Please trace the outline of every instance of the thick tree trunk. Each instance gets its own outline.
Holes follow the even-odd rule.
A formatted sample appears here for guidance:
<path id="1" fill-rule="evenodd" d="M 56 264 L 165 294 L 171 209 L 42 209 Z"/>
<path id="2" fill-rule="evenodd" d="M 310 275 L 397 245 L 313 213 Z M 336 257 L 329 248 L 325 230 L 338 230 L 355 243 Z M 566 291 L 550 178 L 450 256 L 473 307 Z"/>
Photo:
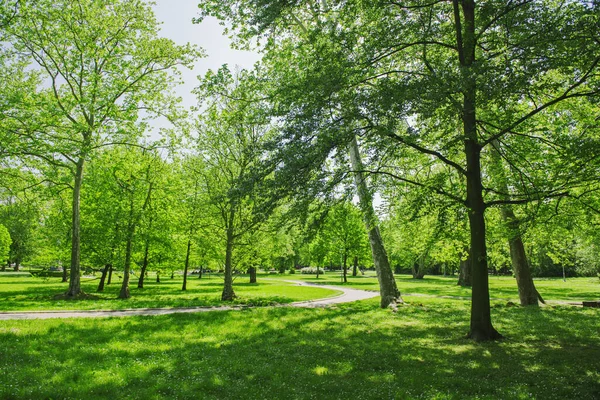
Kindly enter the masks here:
<path id="1" fill-rule="evenodd" d="M 352 276 L 355 277 L 357 276 L 358 270 L 358 256 L 354 256 L 353 261 L 353 265 Z"/>
<path id="2" fill-rule="evenodd" d="M 343 282 L 346 283 L 347 283 L 347 253 L 345 252 L 343 256 Z"/>
<path id="3" fill-rule="evenodd" d="M 367 229 L 374 263 L 380 288 L 380 293 L 381 299 L 380 304 L 383 309 L 398 302 L 403 302 L 395 281 L 377 224 L 377 219 L 373 207 L 372 200 L 372 196 L 367 186 L 363 172 L 363 167 L 357 140 L 355 136 L 350 143 L 350 158 L 354 174 L 354 178 L 358 193 L 360 206 L 362 213 L 365 225 Z"/>
<path id="4" fill-rule="evenodd" d="M 475 58 L 476 37 L 475 32 L 475 5 L 474 0 L 453 0 L 455 23 L 459 58 L 463 81 L 463 106 L 462 115 L 464 138 L 464 150 L 466 158 L 466 177 L 467 195 L 466 204 L 468 209 L 471 245 L 472 289 L 472 299 L 470 329 L 468 337 L 477 341 L 494 340 L 502 337 L 492 326 L 489 291 L 485 219 L 484 215 L 486 207 L 483 198 L 483 190 L 481 174 L 481 146 L 478 141 L 476 118 L 476 79 L 473 65 Z M 460 9 L 461 5 L 464 18 L 464 27 L 461 23 Z"/>
<path id="5" fill-rule="evenodd" d="M 71 241 L 72 245 L 71 252 L 71 260 L 69 282 L 69 287 L 67 292 L 67 296 L 72 297 L 76 297 L 82 293 L 80 279 L 80 199 L 83 176 L 84 164 L 84 158 L 82 157 L 77 161 L 76 166 L 74 180 L 72 206 L 72 228 Z"/>
<path id="6" fill-rule="evenodd" d="M 101 292 L 104 290 L 105 282 L 109 268 L 111 267 L 111 264 L 106 264 L 102 272 L 101 278 L 97 289 L 97 292 Z"/>
<path id="7" fill-rule="evenodd" d="M 253 266 L 249 268 L 249 274 L 250 278 L 249 283 L 257 283 L 257 271 L 256 267 Z"/>
<path id="8" fill-rule="evenodd" d="M 233 227 L 234 211 L 232 207 L 229 219 L 230 223 L 227 230 L 226 255 L 225 262 L 224 281 L 224 285 L 221 300 L 224 301 L 230 301 L 234 300 L 236 296 L 233 287 L 233 274 L 232 265 L 233 243 L 234 238 L 233 235 Z"/>
<path id="9" fill-rule="evenodd" d="M 20 261 L 18 258 L 15 263 L 14 270 L 14 271 L 18 272 L 20 269 Z"/>
<path id="10" fill-rule="evenodd" d="M 147 272 L 149 251 L 149 241 L 147 240 L 146 239 L 144 251 L 144 256 L 142 266 L 138 280 L 138 288 L 143 288 L 144 286 L 144 280 L 146 276 Z"/>
<path id="11" fill-rule="evenodd" d="M 471 262 L 470 249 L 469 254 L 465 260 L 460 260 L 459 272 L 458 285 L 465 287 L 472 287 L 471 272 Z"/>
<path id="12" fill-rule="evenodd" d="M 189 266 L 189 262 L 191 250 L 191 239 L 192 238 L 188 239 L 186 255 L 183 278 L 182 291 L 186 291 L 187 289 L 187 277 Z"/>

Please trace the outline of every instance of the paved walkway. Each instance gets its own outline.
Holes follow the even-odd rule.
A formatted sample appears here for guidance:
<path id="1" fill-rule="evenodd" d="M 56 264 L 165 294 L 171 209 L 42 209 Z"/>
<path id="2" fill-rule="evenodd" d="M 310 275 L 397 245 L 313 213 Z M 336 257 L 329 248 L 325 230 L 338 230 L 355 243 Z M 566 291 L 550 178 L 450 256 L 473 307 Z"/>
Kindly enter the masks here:
<path id="1" fill-rule="evenodd" d="M 148 308 L 142 309 L 108 310 L 70 311 L 54 310 L 56 311 L 32 311 L 10 312 L 0 312 L 0 320 L 48 319 L 59 318 L 87 318 L 110 317 L 145 316 L 149 316 L 182 313 L 193 313 L 219 311 L 240 310 L 249 307 L 245 306 L 218 306 L 216 307 L 197 307 L 175 308 Z M 281 307 L 315 308 L 361 300 L 375 297 L 379 295 L 375 292 L 325 285 L 321 285 L 298 281 L 286 281 L 302 286 L 312 286 L 341 291 L 341 295 L 329 298 L 298 302 L 287 304 L 282 304 Z"/>

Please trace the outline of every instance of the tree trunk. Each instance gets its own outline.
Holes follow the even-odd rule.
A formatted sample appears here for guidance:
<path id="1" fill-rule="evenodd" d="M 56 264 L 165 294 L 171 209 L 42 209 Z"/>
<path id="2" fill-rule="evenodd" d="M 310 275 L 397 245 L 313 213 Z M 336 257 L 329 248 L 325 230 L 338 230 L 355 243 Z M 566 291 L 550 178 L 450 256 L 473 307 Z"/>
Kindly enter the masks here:
<path id="1" fill-rule="evenodd" d="M 110 285 L 112 281 L 113 267 L 113 265 L 111 264 L 109 264 L 109 269 L 108 274 L 107 285 Z"/>
<path id="2" fill-rule="evenodd" d="M 380 304 L 383 309 L 398 302 L 402 302 L 401 294 L 397 287 L 389 262 L 377 224 L 377 220 L 372 203 L 372 196 L 367 186 L 363 172 L 363 167 L 357 140 L 353 136 L 350 146 L 350 157 L 354 174 L 354 178 L 358 193 L 359 199 L 359 203 L 368 233 L 371 250 L 380 288 L 380 295 L 381 299 Z"/>
<path id="3" fill-rule="evenodd" d="M 144 252 L 144 256 L 142 266 L 138 280 L 138 288 L 143 288 L 144 286 L 144 280 L 146 276 L 147 272 L 148 263 L 149 247 L 149 240 L 146 240 L 145 245 Z"/>
<path id="4" fill-rule="evenodd" d="M 82 157 L 77 161 L 76 166 L 74 180 L 72 206 L 72 228 L 71 241 L 72 245 L 71 252 L 71 260 L 69 282 L 69 287 L 67 292 L 67 296 L 72 297 L 76 297 L 82 293 L 80 279 L 80 199 L 83 176 L 84 164 L 84 158 Z"/>
<path id="5" fill-rule="evenodd" d="M 317 267 L 316 279 L 319 279 L 320 271 L 318 264 Z"/>
<path id="6" fill-rule="evenodd" d="M 226 256 L 225 262 L 224 281 L 224 285 L 221 300 L 224 301 L 230 301 L 234 300 L 236 296 L 233 287 L 233 276 L 232 264 L 233 242 L 234 239 L 233 234 L 233 220 L 235 213 L 232 206 L 230 213 L 229 221 L 230 223 L 227 229 Z"/>
<path id="7" fill-rule="evenodd" d="M 471 272 L 472 268 L 471 267 L 471 263 L 470 248 L 469 250 L 469 254 L 465 260 L 460 259 L 459 274 L 458 285 L 465 287 L 472 287 Z"/>
<path id="8" fill-rule="evenodd" d="M 478 141 L 476 114 L 476 79 L 473 64 L 475 60 L 476 37 L 475 32 L 475 5 L 474 0 L 453 0 L 456 33 L 459 59 L 463 83 L 463 107 L 461 115 L 463 124 L 464 140 L 464 149 L 466 160 L 466 177 L 467 195 L 466 204 L 468 209 L 471 245 L 472 289 L 472 299 L 470 329 L 468 337 L 477 341 L 494 340 L 502 337 L 492 326 L 489 293 L 485 217 L 485 207 L 481 174 L 481 146 Z M 464 27 L 461 22 L 460 10 L 461 5 L 464 18 Z"/>
<path id="9" fill-rule="evenodd" d="M 18 272 L 20 268 L 20 260 L 18 259 L 17 258 L 15 263 L 14 270 L 14 271 Z"/>
<path id="10" fill-rule="evenodd" d="M 160 283 L 160 271 L 157 270 L 156 275 L 156 283 Z"/>
<path id="11" fill-rule="evenodd" d="M 358 256 L 354 256 L 353 261 L 353 265 L 352 276 L 355 277 L 357 276 L 358 270 Z"/>
<path id="12" fill-rule="evenodd" d="M 126 244 L 125 262 L 124 267 L 123 280 L 119 296 L 119 298 L 124 299 L 130 298 L 129 282 L 130 278 L 131 257 L 132 249 L 133 233 L 133 229 L 130 229 Z"/>
<path id="13" fill-rule="evenodd" d="M 516 278 L 521 305 L 526 306 L 531 305 L 538 306 L 538 294 L 533 281 L 524 246 L 519 222 L 511 206 L 507 204 L 501 207 L 501 217 L 509 232 L 508 239 L 513 270 Z M 505 199 L 508 199 L 509 187 L 504 167 L 499 150 L 500 143 L 497 139 L 491 143 L 495 148 L 491 151 L 491 159 L 499 185 L 499 190 L 507 194 Z"/>
<path id="14" fill-rule="evenodd" d="M 101 292 L 104 290 L 105 282 L 108 271 L 111 266 L 111 264 L 106 264 L 102 272 L 101 278 L 97 289 L 97 292 Z"/>
<path id="15" fill-rule="evenodd" d="M 253 266 L 251 267 L 249 267 L 249 272 L 250 278 L 249 283 L 257 283 L 257 268 Z"/>
<path id="16" fill-rule="evenodd" d="M 7 259 L 7 264 L 5 264 L 3 262 L 1 269 L 2 272 L 5 272 L 6 270 L 7 265 L 8 264 L 10 267 L 10 260 L 8 260 Z"/>
<path id="17" fill-rule="evenodd" d="M 412 270 L 412 275 L 413 279 L 423 279 L 425 274 L 424 261 L 425 256 L 421 256 L 420 258 L 419 256 L 419 261 L 417 263 L 413 263 Z"/>
<path id="18" fill-rule="evenodd" d="M 509 244 L 510 250 L 511 260 L 517 283 L 521 306 L 527 306 L 531 305 L 538 306 L 538 293 L 535 287 L 527 259 L 525 249 L 519 229 L 519 222 L 514 213 L 510 207 L 505 206 L 501 210 L 503 221 L 506 223 L 510 230 Z"/>
<path id="19" fill-rule="evenodd" d="M 187 275 L 189 267 L 189 261 L 191 250 L 191 239 L 192 238 L 188 239 L 186 255 L 183 278 L 182 291 L 186 291 L 187 289 Z"/>
<path id="20" fill-rule="evenodd" d="M 343 282 L 346 283 L 347 283 L 347 253 L 344 253 L 343 258 Z"/>

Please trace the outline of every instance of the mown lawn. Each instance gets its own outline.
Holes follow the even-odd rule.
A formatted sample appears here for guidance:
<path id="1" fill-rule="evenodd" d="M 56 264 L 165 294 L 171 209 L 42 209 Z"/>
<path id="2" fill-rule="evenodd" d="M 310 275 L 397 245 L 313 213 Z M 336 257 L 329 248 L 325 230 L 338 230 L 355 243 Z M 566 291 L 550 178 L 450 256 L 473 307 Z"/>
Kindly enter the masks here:
<path id="1" fill-rule="evenodd" d="M 153 276 L 146 280 L 143 289 L 137 289 L 137 278 L 130 282 L 131 298 L 126 300 L 117 299 L 121 284 L 117 274 L 113 275 L 113 281 L 111 285 L 106 286 L 104 292 L 96 293 L 99 279 L 82 278 L 82 287 L 85 292 L 95 296 L 95 298 L 75 301 L 54 299 L 57 294 L 65 293 L 69 284 L 60 282 L 60 278 L 40 278 L 20 275 L 1 274 L 0 279 L 0 311 L 37 310 L 77 310 L 177 307 L 212 306 L 221 305 L 220 297 L 224 280 L 217 276 L 204 276 L 201 280 L 196 276 L 188 277 L 187 291 L 181 291 L 182 277 L 176 275 L 174 279 L 162 278 L 160 283 L 156 283 Z M 248 284 L 248 277 L 239 276 L 234 283 L 234 289 L 238 298 L 227 304 L 268 305 L 337 296 L 340 292 L 322 288 L 302 288 L 286 282 L 274 280 L 259 280 L 257 284 Z"/>
<path id="2" fill-rule="evenodd" d="M 76 398 L 81 399 L 175 399 L 532 399 L 600 399 L 600 310 L 569 307 L 547 307 L 542 309 L 507 307 L 505 302 L 493 302 L 492 314 L 495 326 L 507 339 L 497 342 L 477 344 L 464 338 L 468 328 L 469 301 L 446 299 L 414 298 L 410 305 L 400 307 L 397 313 L 377 308 L 378 298 L 328 309 L 263 308 L 195 314 L 117 318 L 23 321 L 1 321 L 0 329 L 0 399 Z"/>
<path id="3" fill-rule="evenodd" d="M 566 283 L 560 278 L 535 278 L 534 282 L 538 290 L 545 299 L 550 300 L 574 301 L 589 300 L 600 300 L 600 278 L 567 278 Z M 457 277 L 427 276 L 420 280 L 414 279 L 409 275 L 395 275 L 399 290 L 404 294 L 415 294 L 439 296 L 447 296 L 470 297 L 471 289 L 457 286 Z M 345 286 L 367 290 L 378 290 L 378 284 L 374 272 L 368 272 L 363 276 L 352 277 L 348 275 L 348 284 L 340 283 L 340 272 L 329 272 L 317 279 L 314 275 L 305 275 L 301 274 L 268 276 L 270 278 L 292 280 L 304 280 L 315 283 Z M 507 276 L 489 276 L 490 288 L 490 297 L 498 299 L 518 301 L 518 293 L 515 278 Z"/>

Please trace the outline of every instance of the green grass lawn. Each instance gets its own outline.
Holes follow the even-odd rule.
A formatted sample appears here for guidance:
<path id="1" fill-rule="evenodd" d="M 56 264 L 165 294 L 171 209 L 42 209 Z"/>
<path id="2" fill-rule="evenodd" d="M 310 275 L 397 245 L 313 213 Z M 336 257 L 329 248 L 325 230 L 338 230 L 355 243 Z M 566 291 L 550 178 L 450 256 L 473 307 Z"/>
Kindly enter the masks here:
<path id="1" fill-rule="evenodd" d="M 538 309 L 505 306 L 505 302 L 493 302 L 492 315 L 496 328 L 507 337 L 502 341 L 478 344 L 464 338 L 468 328 L 469 301 L 421 298 L 419 303 L 400 307 L 397 313 L 379 309 L 376 299 L 324 309 L 261 308 L 196 314 L 117 318 L 24 321 L 1 321 L 0 329 L 0 399 L 76 398 L 81 399 L 164 399 L 449 399 L 600 399 L 600 310 L 560 306 Z"/>
<path id="2" fill-rule="evenodd" d="M 561 278 L 535 278 L 534 282 L 538 290 L 546 300 L 572 300 L 576 301 L 587 300 L 600 300 L 600 278 L 568 278 L 565 283 Z M 414 279 L 409 275 L 396 275 L 396 280 L 400 291 L 404 294 L 415 294 L 441 296 L 449 296 L 470 297 L 471 289 L 457 286 L 457 277 L 426 276 L 421 280 Z M 340 282 L 340 272 L 329 272 L 317 279 L 312 275 L 301 274 L 269 276 L 278 279 L 304 280 L 315 283 L 346 286 L 366 290 L 380 290 L 374 272 L 368 272 L 363 276 L 352 277 L 348 275 L 348 283 L 344 284 Z M 515 278 L 504 276 L 489 276 L 490 297 L 500 299 L 518 301 L 518 293 Z"/>
<path id="3" fill-rule="evenodd" d="M 162 279 L 162 283 L 156 283 L 151 275 L 146 281 L 143 289 L 137 289 L 137 278 L 130 282 L 131 298 L 126 300 L 117 299 L 121 284 L 115 273 L 112 284 L 105 287 L 104 293 L 96 293 L 98 279 L 82 278 L 82 290 L 99 298 L 95 299 L 77 300 L 57 300 L 53 297 L 67 291 L 68 283 L 60 283 L 60 278 L 38 278 L 20 274 L 15 276 L 7 275 L 0 275 L 0 311 L 39 310 L 78 310 L 177 307 L 214 306 L 223 304 L 220 299 L 223 284 L 223 280 L 216 275 L 206 276 L 199 280 L 197 276 L 188 277 L 187 291 L 181 291 L 182 277 L 176 275 L 174 279 Z M 238 276 L 234 283 L 234 289 L 238 297 L 235 301 L 227 304 L 268 305 L 336 296 L 341 292 L 322 288 L 301 287 L 285 282 L 273 280 L 259 280 L 257 284 L 248 284 L 248 277 Z"/>

